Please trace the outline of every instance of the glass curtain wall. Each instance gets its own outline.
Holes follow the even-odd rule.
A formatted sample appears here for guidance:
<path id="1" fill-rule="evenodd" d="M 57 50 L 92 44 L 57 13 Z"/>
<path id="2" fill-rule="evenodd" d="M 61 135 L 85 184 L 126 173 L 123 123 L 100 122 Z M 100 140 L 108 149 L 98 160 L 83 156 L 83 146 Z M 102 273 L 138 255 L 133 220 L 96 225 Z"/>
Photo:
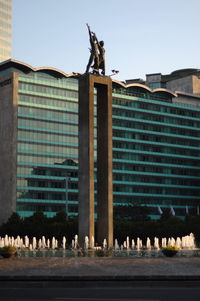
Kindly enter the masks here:
<path id="1" fill-rule="evenodd" d="M 19 80 L 18 132 L 17 179 L 17 210 L 21 216 L 27 216 L 31 215 L 36 211 L 43 211 L 47 216 L 52 217 L 59 211 L 63 210 L 68 212 L 72 215 L 77 214 L 78 201 L 77 198 L 77 186 L 78 180 L 77 175 L 78 153 L 78 117 L 77 113 L 78 107 L 77 101 L 78 95 L 78 91 L 77 80 L 64 78 L 62 79 L 57 79 L 45 73 L 33 73 L 28 76 L 20 75 Z"/>
<path id="2" fill-rule="evenodd" d="M 168 93 L 159 92 L 151 93 L 139 87 L 122 88 L 113 82 L 113 171 L 114 205 L 134 205 L 149 206 L 152 218 L 158 217 L 158 206 L 165 207 L 173 206 L 178 216 L 184 216 L 186 206 L 195 208 L 199 202 L 200 158 L 199 154 L 200 138 L 200 111 L 198 107 L 186 106 L 172 103 L 172 96 Z M 21 216 L 29 216 L 38 210 L 42 211 L 48 216 L 54 216 L 59 210 L 67 210 L 70 216 L 78 214 L 78 80 L 74 78 L 57 78 L 44 72 L 32 72 L 27 75 L 20 74 L 19 83 L 18 129 L 17 180 L 17 210 Z"/>

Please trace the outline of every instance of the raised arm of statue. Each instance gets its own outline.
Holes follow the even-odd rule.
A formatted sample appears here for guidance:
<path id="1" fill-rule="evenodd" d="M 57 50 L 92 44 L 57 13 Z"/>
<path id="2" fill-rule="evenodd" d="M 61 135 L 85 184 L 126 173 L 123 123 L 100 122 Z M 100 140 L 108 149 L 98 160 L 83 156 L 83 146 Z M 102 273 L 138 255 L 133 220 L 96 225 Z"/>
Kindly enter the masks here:
<path id="1" fill-rule="evenodd" d="M 91 33 L 90 27 L 87 23 L 86 25 L 88 29 L 90 42 L 91 47 L 90 52 L 90 56 L 86 69 L 86 73 L 90 71 L 89 70 L 93 62 L 94 63 L 96 60 L 96 58 L 98 54 L 98 48 L 96 44 L 96 38 L 94 33 L 92 31 Z"/>
<path id="2" fill-rule="evenodd" d="M 86 23 L 88 29 L 90 40 L 91 45 L 93 42 L 92 33 L 90 29 L 90 26 Z"/>

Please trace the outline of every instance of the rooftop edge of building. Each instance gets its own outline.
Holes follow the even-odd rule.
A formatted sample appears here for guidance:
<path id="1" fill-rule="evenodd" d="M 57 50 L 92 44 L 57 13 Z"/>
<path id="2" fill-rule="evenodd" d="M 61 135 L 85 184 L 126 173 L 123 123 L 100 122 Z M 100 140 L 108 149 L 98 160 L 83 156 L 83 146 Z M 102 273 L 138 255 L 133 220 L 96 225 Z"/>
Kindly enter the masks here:
<path id="1" fill-rule="evenodd" d="M 0 72 L 10 67 L 15 67 L 22 71 L 26 73 L 33 71 L 34 72 L 45 72 L 49 73 L 57 78 L 67 77 L 78 77 L 82 75 L 83 73 L 74 72 L 70 73 L 66 73 L 63 71 L 57 68 L 51 67 L 39 67 L 35 68 L 32 66 L 28 64 L 15 59 L 11 58 L 7 60 L 0 63 Z M 140 83 L 139 81 L 128 83 L 112 79 L 112 82 L 126 89 L 132 87 L 137 87 L 145 90 L 151 93 L 156 93 L 160 92 L 162 93 L 166 93 L 172 96 L 173 97 L 177 97 L 177 96 L 176 92 L 173 92 L 167 89 L 163 88 L 152 89 L 143 83 Z"/>
<path id="2" fill-rule="evenodd" d="M 153 76 L 160 76 L 162 82 L 167 82 L 173 80 L 182 78 L 187 76 L 194 75 L 200 75 L 200 69 L 194 68 L 185 68 L 183 69 L 178 69 L 174 71 L 169 74 L 164 74 L 164 75 L 161 73 L 156 73 L 146 74 L 146 78 Z"/>
<path id="3" fill-rule="evenodd" d="M 67 77 L 65 78 L 74 77 L 78 77 L 82 75 L 83 73 L 76 72 L 68 73 L 65 72 L 57 68 L 44 66 L 42 67 L 34 67 L 29 64 L 20 61 L 15 59 L 10 58 L 10 59 L 0 62 L 0 72 L 10 67 L 15 67 L 22 71 L 26 73 L 33 71 L 34 72 L 46 72 L 57 78 L 58 78 Z M 126 89 L 132 87 L 137 87 L 145 90 L 151 93 L 161 92 L 169 94 L 173 97 L 178 97 L 178 95 L 187 96 L 195 98 L 200 99 L 200 95 L 189 93 L 182 91 L 176 91 L 174 92 L 168 89 L 164 88 L 151 89 L 148 85 L 145 85 L 145 81 L 140 78 L 127 80 L 125 82 L 119 81 L 115 79 L 112 78 L 112 82 Z M 156 75 L 167 76 L 165 77 L 170 76 L 175 74 L 176 76 L 181 75 L 189 75 L 196 74 L 200 73 L 200 69 L 189 68 L 187 69 L 182 69 L 174 71 L 171 74 L 167 75 L 163 75 L 160 73 L 150 74 L 146 74 L 151 76 Z"/>

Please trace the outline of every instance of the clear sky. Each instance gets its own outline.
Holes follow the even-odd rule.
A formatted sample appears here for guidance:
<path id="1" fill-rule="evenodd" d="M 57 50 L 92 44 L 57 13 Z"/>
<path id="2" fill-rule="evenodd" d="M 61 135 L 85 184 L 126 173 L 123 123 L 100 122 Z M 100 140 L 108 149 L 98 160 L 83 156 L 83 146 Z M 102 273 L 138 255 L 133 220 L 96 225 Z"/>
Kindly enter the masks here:
<path id="1" fill-rule="evenodd" d="M 13 58 L 27 63 L 35 67 L 48 66 L 58 68 L 67 73 L 76 72 L 84 72 L 89 58 L 89 42 L 87 29 L 85 24 L 88 23 L 96 34 L 99 40 L 104 40 L 106 52 L 106 74 L 110 75 L 113 68 L 121 72 L 114 78 L 121 80 L 136 78 L 145 78 L 145 74 L 159 72 L 166 74 L 178 69 L 189 68 L 200 68 L 200 23 L 199 19 L 200 5 L 200 0 L 97 0 L 13 0 Z"/>

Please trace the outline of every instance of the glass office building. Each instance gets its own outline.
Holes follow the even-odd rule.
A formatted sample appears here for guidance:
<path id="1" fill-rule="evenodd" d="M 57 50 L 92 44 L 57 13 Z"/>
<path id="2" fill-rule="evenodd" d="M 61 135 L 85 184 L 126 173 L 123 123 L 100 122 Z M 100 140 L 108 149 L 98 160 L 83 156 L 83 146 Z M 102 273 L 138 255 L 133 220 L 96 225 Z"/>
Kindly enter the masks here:
<path id="1" fill-rule="evenodd" d="M 12 41 L 12 0 L 0 0 L 0 62 L 1 62 L 10 58 L 11 57 Z"/>
<path id="2" fill-rule="evenodd" d="M 0 64 L 0 88 L 3 89 L 1 107 L 2 117 L 1 126 L 6 132 L 9 127 L 7 123 L 14 121 L 12 128 L 12 157 L 14 162 L 9 169 L 5 167 L 7 175 L 1 171 L 0 180 L 3 184 L 3 179 L 12 177 L 12 204 L 20 215 L 24 217 L 32 215 L 36 211 L 43 211 L 47 216 L 52 217 L 59 211 L 64 210 L 71 216 L 78 214 L 78 78 L 78 74 L 68 74 L 53 68 L 39 68 L 35 69 L 28 65 L 14 60 Z M 152 90 L 145 85 L 134 83 L 127 86 L 120 82 L 113 80 L 113 195 L 114 205 L 135 205 L 148 206 L 152 217 L 155 218 L 159 216 L 158 208 L 173 208 L 178 216 L 184 216 L 186 208 L 197 208 L 200 202 L 199 184 L 200 174 L 200 97 L 173 93 L 165 89 Z M 9 151 L 1 148 L 1 153 L 5 155 L 4 161 L 6 162 Z M 6 193 L 0 199 L 1 208 L 4 208 Z M 13 110 L 12 120 L 3 116 L 9 114 L 9 110 Z M 10 109 L 6 109 L 6 104 L 9 100 L 12 104 Z M 1 84 L 10 79 L 8 84 Z M 3 142 L 3 133 L 0 138 Z"/>

